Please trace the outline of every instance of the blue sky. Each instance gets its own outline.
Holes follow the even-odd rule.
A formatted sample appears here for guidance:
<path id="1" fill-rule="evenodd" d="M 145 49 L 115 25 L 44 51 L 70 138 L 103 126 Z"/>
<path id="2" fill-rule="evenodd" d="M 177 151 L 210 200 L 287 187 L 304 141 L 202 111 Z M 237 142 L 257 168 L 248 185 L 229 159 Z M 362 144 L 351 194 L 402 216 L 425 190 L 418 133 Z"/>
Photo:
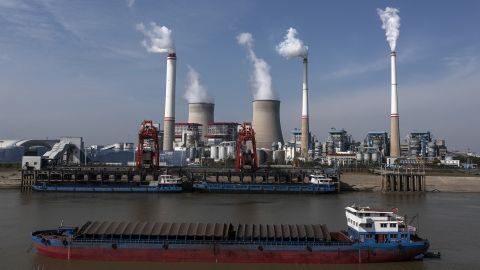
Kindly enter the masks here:
<path id="1" fill-rule="evenodd" d="M 136 28 L 136 24 L 154 22 L 172 29 L 178 55 L 176 113 L 177 122 L 187 119 L 187 104 L 184 98 L 187 64 L 200 72 L 201 81 L 216 101 L 216 121 L 250 121 L 252 93 L 250 82 L 252 67 L 243 48 L 237 44 L 235 37 L 242 32 L 251 32 L 255 40 L 255 53 L 270 65 L 274 89 L 282 101 L 281 114 L 284 137 L 288 138 L 290 130 L 298 126 L 300 120 L 302 64 L 300 59 L 287 60 L 277 54 L 274 47 L 282 40 L 288 27 L 296 28 L 300 37 L 309 47 L 310 130 L 323 141 L 331 127 L 344 128 L 360 141 L 369 130 L 389 130 L 390 87 L 389 50 L 376 8 L 395 7 L 400 10 L 401 24 L 397 50 L 398 57 L 397 70 L 401 137 L 413 130 L 431 130 L 436 138 L 445 139 L 451 149 L 480 151 L 480 91 L 480 36 L 477 29 L 480 24 L 480 1 L 299 1 L 294 4 L 290 1 L 114 1 L 0 0 L 0 138 L 55 138 L 61 136 L 83 136 L 87 144 L 106 144 L 122 141 L 135 141 L 139 124 L 144 118 L 163 122 L 166 55 L 148 53 L 140 42 L 145 38 Z"/>

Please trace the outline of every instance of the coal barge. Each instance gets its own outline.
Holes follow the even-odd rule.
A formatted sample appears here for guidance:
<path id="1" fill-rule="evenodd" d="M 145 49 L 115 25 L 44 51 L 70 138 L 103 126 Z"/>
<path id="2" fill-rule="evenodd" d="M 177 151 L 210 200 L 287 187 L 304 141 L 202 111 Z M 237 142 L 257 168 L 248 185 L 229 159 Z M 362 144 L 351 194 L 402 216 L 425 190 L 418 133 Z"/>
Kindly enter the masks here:
<path id="1" fill-rule="evenodd" d="M 312 174 L 309 178 L 309 183 L 226 183 L 202 181 L 193 182 L 193 189 L 202 192 L 221 192 L 244 193 L 311 193 L 315 194 L 320 193 L 334 193 L 339 191 L 339 184 L 331 179 L 322 174 Z"/>
<path id="2" fill-rule="evenodd" d="M 232 263 L 289 263 L 312 264 L 353 264 L 404 261 L 421 258 L 430 245 L 428 241 L 417 236 L 415 227 L 406 224 L 405 219 L 392 210 L 386 210 L 352 206 L 345 209 L 348 227 L 346 231 L 330 232 L 326 226 L 318 224 L 302 225 L 239 224 L 132 222 L 88 222 L 80 227 L 62 226 L 56 229 L 37 231 L 31 233 L 34 247 L 40 255 L 69 260 L 139 261 L 179 262 Z"/>
<path id="3" fill-rule="evenodd" d="M 50 184 L 47 182 L 38 182 L 32 185 L 32 190 L 36 191 L 49 192 L 90 192 L 113 193 L 168 193 L 183 192 L 183 184 L 181 178 L 175 178 L 170 175 L 160 175 L 159 180 L 157 181 L 151 181 L 146 185 L 131 183 L 121 183 L 96 185 L 88 184 L 69 184 L 60 183 Z"/>

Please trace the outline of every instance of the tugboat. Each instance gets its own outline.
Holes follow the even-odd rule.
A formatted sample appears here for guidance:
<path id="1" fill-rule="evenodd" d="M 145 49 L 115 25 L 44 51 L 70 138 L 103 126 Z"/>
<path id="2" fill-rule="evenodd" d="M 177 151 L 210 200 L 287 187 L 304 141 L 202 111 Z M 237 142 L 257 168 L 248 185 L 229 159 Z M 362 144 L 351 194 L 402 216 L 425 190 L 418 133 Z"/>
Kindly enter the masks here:
<path id="1" fill-rule="evenodd" d="M 351 206 L 346 208 L 347 231 L 332 232 L 323 224 L 246 224 L 212 223 L 122 222 L 90 221 L 79 227 L 69 226 L 61 226 L 55 229 L 36 231 L 31 234 L 34 247 L 40 255 L 69 260 L 139 261 L 177 262 L 232 263 L 283 263 L 306 264 L 352 264 L 406 261 L 416 259 L 426 253 L 429 247 L 428 240 L 420 238 L 417 234 L 416 228 L 405 223 L 405 219 L 397 214 L 395 210 Z"/>
<path id="2" fill-rule="evenodd" d="M 50 185 L 46 182 L 38 182 L 32 186 L 32 190 L 36 191 L 57 192 L 95 192 L 112 193 L 116 192 L 127 193 L 142 193 L 146 192 L 151 193 L 176 192 L 183 192 L 183 186 L 181 177 L 176 178 L 171 175 L 160 175 L 158 181 L 151 181 L 146 185 L 131 183 L 116 183 L 99 185 L 93 184 L 65 184 L 63 183 Z"/>

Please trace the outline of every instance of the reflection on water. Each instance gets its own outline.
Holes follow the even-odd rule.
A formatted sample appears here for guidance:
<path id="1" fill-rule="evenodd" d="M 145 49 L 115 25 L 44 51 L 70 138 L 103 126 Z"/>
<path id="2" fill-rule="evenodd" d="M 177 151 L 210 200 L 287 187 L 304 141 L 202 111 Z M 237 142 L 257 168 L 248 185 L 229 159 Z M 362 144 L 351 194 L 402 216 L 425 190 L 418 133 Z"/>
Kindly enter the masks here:
<path id="1" fill-rule="evenodd" d="M 473 233 L 480 218 L 480 194 L 429 193 L 425 194 L 386 194 L 361 192 L 323 195 L 226 194 L 79 194 L 57 193 L 21 193 L 16 190 L 0 190 L 0 224 L 3 242 L 0 246 L 0 259 L 3 269 L 132 269 L 288 269 L 480 269 L 480 259 L 477 253 L 479 237 Z M 55 227 L 63 220 L 65 224 L 80 225 L 89 220 L 129 221 L 144 220 L 149 221 L 180 222 L 283 223 L 326 223 L 331 230 L 345 229 L 344 207 L 353 203 L 388 208 L 399 207 L 402 214 L 407 214 L 410 218 L 419 213 L 419 221 L 420 234 L 431 241 L 431 249 L 441 251 L 443 258 L 439 260 L 363 265 L 243 265 L 223 264 L 219 265 L 184 263 L 177 264 L 108 262 L 68 261 L 52 259 L 37 255 L 31 245 L 29 234 L 32 230 Z"/>

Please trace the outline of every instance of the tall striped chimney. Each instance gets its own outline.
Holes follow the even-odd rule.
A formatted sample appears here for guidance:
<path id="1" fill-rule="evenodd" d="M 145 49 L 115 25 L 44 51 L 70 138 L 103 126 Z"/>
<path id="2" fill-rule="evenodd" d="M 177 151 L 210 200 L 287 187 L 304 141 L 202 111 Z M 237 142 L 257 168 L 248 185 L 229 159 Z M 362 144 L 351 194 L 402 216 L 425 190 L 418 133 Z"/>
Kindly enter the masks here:
<path id="1" fill-rule="evenodd" d="M 400 146 L 399 125 L 398 102 L 397 92 L 396 69 L 396 52 L 393 50 L 390 54 L 391 60 L 391 123 L 390 146 L 390 157 L 400 157 Z"/>
<path id="2" fill-rule="evenodd" d="M 309 124 L 308 101 L 308 71 L 307 67 L 308 63 L 308 59 L 305 57 L 303 60 L 304 71 L 303 76 L 303 91 L 302 106 L 301 129 L 301 154 L 303 158 L 308 159 L 308 146 L 309 128 Z"/>
<path id="3" fill-rule="evenodd" d="M 173 151 L 173 142 L 175 138 L 174 130 L 175 126 L 175 95 L 176 73 L 176 53 L 169 53 L 167 57 L 166 80 L 166 89 L 165 104 L 164 127 L 163 150 L 166 151 Z"/>

